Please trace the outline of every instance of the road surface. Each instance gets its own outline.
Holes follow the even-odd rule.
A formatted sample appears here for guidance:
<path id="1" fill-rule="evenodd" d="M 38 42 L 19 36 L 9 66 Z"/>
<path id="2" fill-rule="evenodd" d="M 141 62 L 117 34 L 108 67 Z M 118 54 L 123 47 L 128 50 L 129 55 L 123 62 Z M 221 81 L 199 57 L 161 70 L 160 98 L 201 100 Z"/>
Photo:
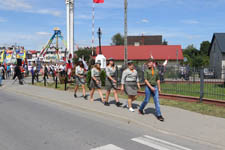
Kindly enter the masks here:
<path id="1" fill-rule="evenodd" d="M 92 150 L 157 150 L 209 150 L 216 149 L 209 146 L 191 141 L 166 134 L 160 133 L 152 129 L 139 126 L 118 120 L 114 118 L 105 117 L 94 113 L 78 110 L 58 104 L 52 103 L 43 99 L 37 98 L 30 96 L 16 93 L 9 90 L 0 89 L 0 149 L 3 150 Z"/>

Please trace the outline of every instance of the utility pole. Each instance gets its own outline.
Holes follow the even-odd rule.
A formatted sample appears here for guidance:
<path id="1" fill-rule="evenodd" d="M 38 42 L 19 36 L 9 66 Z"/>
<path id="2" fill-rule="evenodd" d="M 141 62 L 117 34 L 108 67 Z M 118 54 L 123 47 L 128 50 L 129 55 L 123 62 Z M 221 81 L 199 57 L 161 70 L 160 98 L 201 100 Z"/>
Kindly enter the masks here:
<path id="1" fill-rule="evenodd" d="M 128 60 L 128 54 L 127 49 L 128 51 L 127 40 L 127 27 L 128 29 L 127 24 L 127 7 L 128 3 L 127 5 L 127 0 L 124 0 L 124 48 L 125 46 L 124 55 L 124 65 L 126 65 Z"/>

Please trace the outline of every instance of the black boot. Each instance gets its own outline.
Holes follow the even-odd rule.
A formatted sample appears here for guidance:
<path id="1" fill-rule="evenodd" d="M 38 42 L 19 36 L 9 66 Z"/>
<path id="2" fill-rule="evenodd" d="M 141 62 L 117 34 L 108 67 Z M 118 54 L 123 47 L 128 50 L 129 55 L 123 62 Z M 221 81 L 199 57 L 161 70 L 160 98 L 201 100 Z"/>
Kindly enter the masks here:
<path id="1" fill-rule="evenodd" d="M 116 106 L 119 107 L 123 104 L 119 102 L 116 102 Z"/>
<path id="2" fill-rule="evenodd" d="M 74 98 L 77 98 L 77 96 L 75 92 L 74 94 Z"/>

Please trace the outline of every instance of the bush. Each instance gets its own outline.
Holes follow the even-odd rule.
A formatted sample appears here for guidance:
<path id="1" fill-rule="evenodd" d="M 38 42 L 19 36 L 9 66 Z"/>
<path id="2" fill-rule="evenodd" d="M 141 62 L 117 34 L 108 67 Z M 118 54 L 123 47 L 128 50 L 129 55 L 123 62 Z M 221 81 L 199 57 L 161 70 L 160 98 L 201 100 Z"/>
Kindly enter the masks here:
<path id="1" fill-rule="evenodd" d="M 100 78 L 102 83 L 102 86 L 105 86 L 106 73 L 105 70 L 102 70 L 100 74 Z"/>
<path id="2" fill-rule="evenodd" d="M 90 87 L 91 77 L 91 70 L 89 70 L 86 75 L 86 78 L 87 86 Z"/>
<path id="3" fill-rule="evenodd" d="M 100 78 L 102 83 L 102 86 L 105 86 L 105 82 L 106 74 L 105 70 L 102 70 L 100 74 Z M 90 69 L 87 73 L 86 78 L 87 86 L 89 87 L 91 80 L 91 71 Z"/>

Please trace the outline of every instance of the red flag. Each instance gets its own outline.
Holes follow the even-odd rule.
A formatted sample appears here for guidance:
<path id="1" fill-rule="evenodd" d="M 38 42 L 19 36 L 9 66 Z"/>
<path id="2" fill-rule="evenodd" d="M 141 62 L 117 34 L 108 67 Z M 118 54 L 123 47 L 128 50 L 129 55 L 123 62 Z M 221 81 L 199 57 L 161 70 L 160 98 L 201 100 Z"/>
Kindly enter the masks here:
<path id="1" fill-rule="evenodd" d="M 93 0 L 93 3 L 104 3 L 104 0 Z"/>

